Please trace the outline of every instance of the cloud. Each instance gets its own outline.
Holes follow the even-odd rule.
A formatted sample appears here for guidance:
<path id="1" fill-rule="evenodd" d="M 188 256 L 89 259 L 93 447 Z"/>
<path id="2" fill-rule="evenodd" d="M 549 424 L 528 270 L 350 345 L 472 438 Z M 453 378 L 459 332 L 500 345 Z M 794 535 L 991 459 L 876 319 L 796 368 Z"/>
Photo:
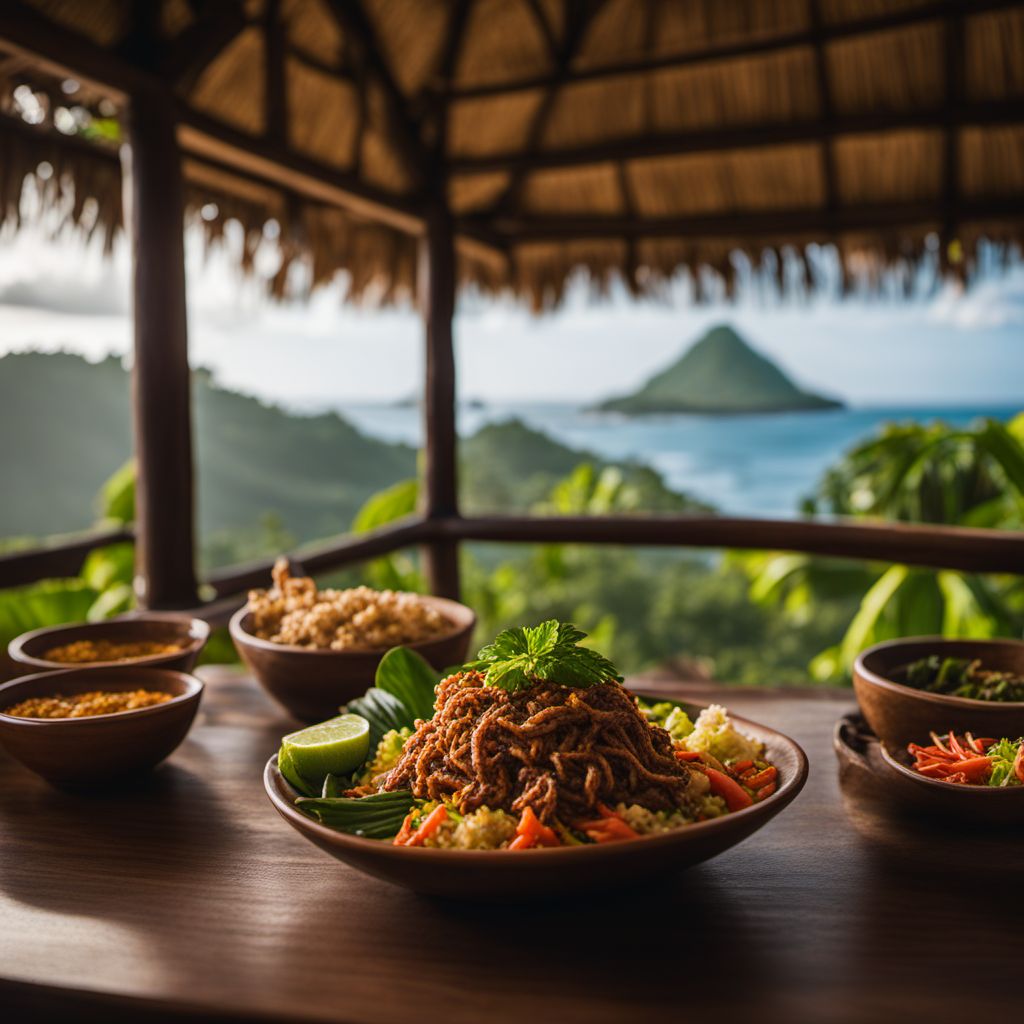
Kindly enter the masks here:
<path id="1" fill-rule="evenodd" d="M 950 283 L 944 286 L 928 308 L 927 319 L 929 323 L 947 325 L 958 329 L 972 331 L 1024 326 L 1024 268 L 1019 267 L 1005 273 L 999 273 L 976 283 L 965 291 Z"/>
<path id="2" fill-rule="evenodd" d="M 128 302 L 120 283 L 113 274 L 107 274 L 105 280 L 89 282 L 63 276 L 16 280 L 0 287 L 0 305 L 10 305 L 50 311 L 55 313 L 91 316 L 113 316 L 127 314 Z"/>

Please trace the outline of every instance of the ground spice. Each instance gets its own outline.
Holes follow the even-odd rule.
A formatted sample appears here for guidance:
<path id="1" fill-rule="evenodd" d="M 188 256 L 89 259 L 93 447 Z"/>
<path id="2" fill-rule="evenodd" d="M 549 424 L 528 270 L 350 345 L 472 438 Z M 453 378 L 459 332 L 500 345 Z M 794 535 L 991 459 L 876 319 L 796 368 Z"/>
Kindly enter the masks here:
<path id="1" fill-rule="evenodd" d="M 141 690 L 116 692 L 93 691 L 67 696 L 56 694 L 52 696 L 29 698 L 6 709 L 4 713 L 11 716 L 43 719 L 74 718 L 110 714 L 140 709 L 162 703 L 171 699 L 171 695 L 165 692 Z"/>
<path id="2" fill-rule="evenodd" d="M 44 659 L 57 662 L 72 664 L 130 660 L 160 655 L 176 653 L 184 649 L 181 644 L 173 642 L 145 641 L 119 643 L 106 640 L 79 640 L 71 643 L 55 647 L 45 652 Z"/>

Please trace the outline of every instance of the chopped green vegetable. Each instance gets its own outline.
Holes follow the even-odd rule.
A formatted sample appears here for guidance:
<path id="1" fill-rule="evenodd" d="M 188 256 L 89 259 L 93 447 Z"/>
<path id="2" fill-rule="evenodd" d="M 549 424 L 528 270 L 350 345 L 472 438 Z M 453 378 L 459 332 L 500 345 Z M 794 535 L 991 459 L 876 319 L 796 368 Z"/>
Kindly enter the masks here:
<path id="1" fill-rule="evenodd" d="M 993 758 L 987 785 L 994 787 L 1001 787 L 1014 786 L 1022 784 L 1015 771 L 1015 763 L 1021 746 L 1024 742 L 1024 738 L 1013 741 L 1004 738 L 997 741 L 987 749 L 986 756 Z"/>
<path id="2" fill-rule="evenodd" d="M 954 658 L 931 655 L 911 663 L 894 673 L 897 679 L 901 678 L 907 685 L 930 692 L 984 701 L 1024 701 L 1024 676 L 1013 673 L 983 668 L 980 659 Z"/>
<path id="3" fill-rule="evenodd" d="M 695 727 L 687 713 L 681 707 L 674 707 L 665 719 L 663 727 L 669 732 L 673 739 L 682 740 L 691 734 Z"/>
<path id="4" fill-rule="evenodd" d="M 405 789 L 358 798 L 301 798 L 296 801 L 296 807 L 323 824 L 347 833 L 375 839 L 389 839 L 397 834 L 405 818 L 415 803 L 412 794 Z"/>
<path id="5" fill-rule="evenodd" d="M 668 701 L 659 702 L 652 704 L 648 704 L 642 699 L 638 699 L 638 705 L 643 715 L 653 724 L 663 727 L 666 719 L 677 707 L 675 703 Z"/>
<path id="6" fill-rule="evenodd" d="M 706 752 L 723 762 L 742 760 L 758 760 L 762 755 L 763 749 L 761 744 L 738 731 L 732 723 L 725 708 L 719 705 L 710 705 L 701 712 L 692 732 L 683 739 L 688 750 Z"/>
<path id="7" fill-rule="evenodd" d="M 505 630 L 496 637 L 493 643 L 480 649 L 477 661 L 465 666 L 485 673 L 485 684 L 515 692 L 542 680 L 567 686 L 584 686 L 623 681 L 612 663 L 596 652 L 578 645 L 587 635 L 571 624 L 551 619 L 533 627 L 521 627 Z"/>

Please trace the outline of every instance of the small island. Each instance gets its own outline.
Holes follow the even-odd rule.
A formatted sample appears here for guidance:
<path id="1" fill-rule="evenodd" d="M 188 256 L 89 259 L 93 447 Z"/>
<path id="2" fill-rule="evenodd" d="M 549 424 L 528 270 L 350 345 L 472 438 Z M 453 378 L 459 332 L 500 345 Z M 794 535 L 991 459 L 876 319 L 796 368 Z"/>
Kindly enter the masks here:
<path id="1" fill-rule="evenodd" d="M 591 408 L 595 411 L 607 411 L 635 415 L 677 413 L 695 413 L 727 415 L 821 410 L 843 408 L 843 402 L 802 390 L 772 361 L 752 348 L 730 325 L 720 325 L 710 330 L 674 363 L 651 378 L 633 394 L 608 399 Z"/>

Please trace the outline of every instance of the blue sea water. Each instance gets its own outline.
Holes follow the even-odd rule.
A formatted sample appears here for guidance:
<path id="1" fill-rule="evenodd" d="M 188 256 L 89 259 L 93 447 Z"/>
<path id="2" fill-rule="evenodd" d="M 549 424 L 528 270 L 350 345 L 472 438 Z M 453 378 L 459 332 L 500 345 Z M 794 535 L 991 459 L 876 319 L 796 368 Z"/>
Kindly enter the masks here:
<path id="1" fill-rule="evenodd" d="M 669 485 L 730 514 L 769 517 L 792 515 L 802 498 L 811 494 L 826 468 L 856 443 L 876 433 L 886 423 L 943 421 L 960 427 L 986 416 L 1008 421 L 1021 407 L 915 407 L 855 408 L 817 412 L 726 417 L 699 415 L 679 415 L 632 418 L 587 412 L 573 405 L 492 404 L 460 407 L 458 421 L 459 435 L 468 436 L 485 423 L 516 417 L 565 444 L 611 459 L 635 458 L 660 470 Z M 337 410 L 368 434 L 384 439 L 418 445 L 422 436 L 421 411 L 412 407 L 344 405 Z"/>

